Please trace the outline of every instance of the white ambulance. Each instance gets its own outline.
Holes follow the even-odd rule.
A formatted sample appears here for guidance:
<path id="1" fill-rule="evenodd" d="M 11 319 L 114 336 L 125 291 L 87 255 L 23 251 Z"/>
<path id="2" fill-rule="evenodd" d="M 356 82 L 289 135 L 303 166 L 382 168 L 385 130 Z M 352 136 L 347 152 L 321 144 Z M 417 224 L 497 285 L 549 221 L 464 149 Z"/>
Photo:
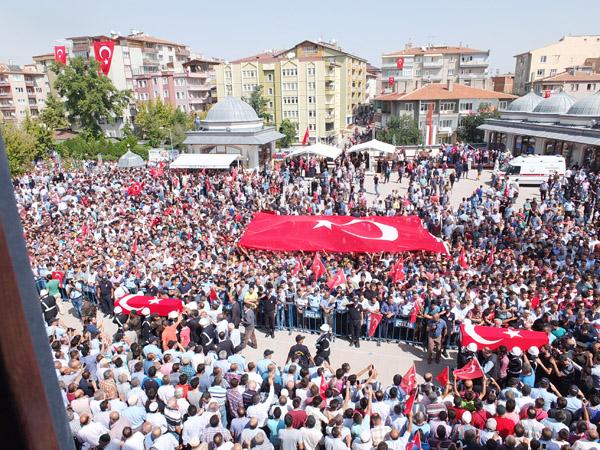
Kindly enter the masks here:
<path id="1" fill-rule="evenodd" d="M 538 185 L 549 178 L 549 176 L 557 174 L 561 177 L 566 173 L 566 166 L 565 157 L 558 155 L 521 155 L 510 160 L 499 169 L 498 175 L 502 178 L 507 177 L 511 181 L 518 182 L 519 185 Z"/>

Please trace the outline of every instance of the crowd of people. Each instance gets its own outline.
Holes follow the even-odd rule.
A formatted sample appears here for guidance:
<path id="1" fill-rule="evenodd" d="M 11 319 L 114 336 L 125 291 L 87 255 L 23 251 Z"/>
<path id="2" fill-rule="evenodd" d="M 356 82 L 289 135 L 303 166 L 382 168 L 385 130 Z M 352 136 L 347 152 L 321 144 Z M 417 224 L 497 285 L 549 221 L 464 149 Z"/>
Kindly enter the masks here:
<path id="1" fill-rule="evenodd" d="M 344 154 L 331 164 L 311 159 L 287 161 L 259 171 L 195 172 L 120 170 L 109 164 L 85 163 L 83 169 L 68 171 L 45 165 L 13 182 L 33 271 L 36 278 L 56 371 L 76 444 L 83 449 L 250 449 L 403 450 L 418 437 L 423 449 L 580 450 L 600 448 L 596 426 L 600 418 L 599 278 L 600 274 L 597 198 L 600 193 L 599 175 L 581 169 L 569 170 L 564 178 L 552 177 L 540 187 L 541 200 L 528 199 L 518 208 L 519 185 L 497 176 L 452 207 L 451 193 L 461 178 L 443 154 L 435 158 L 397 159 L 398 180 L 409 185 L 375 197 L 365 191 L 365 166 Z M 344 271 L 346 284 L 330 291 L 326 274 L 316 280 L 311 271 L 312 255 L 248 251 L 236 245 L 253 213 L 262 209 L 282 214 L 418 215 L 429 231 L 449 244 L 451 256 L 421 253 L 403 254 L 402 277 L 390 275 L 398 255 L 320 255 L 329 274 Z M 348 333 L 353 346 L 365 335 L 370 314 L 383 313 L 379 337 L 398 338 L 396 318 L 408 318 L 416 308 L 419 320 L 413 326 L 413 338 L 430 343 L 429 360 L 438 359 L 457 338 L 458 326 L 467 319 L 476 324 L 537 330 L 547 333 L 550 344 L 537 350 L 459 348 L 458 367 L 477 357 L 487 377 L 439 386 L 427 372 L 411 412 L 403 414 L 407 396 L 401 374 L 382 380 L 373 364 L 361 369 L 331 362 L 331 335 Z M 283 365 L 276 365 L 268 347 L 261 361 L 247 360 L 243 349 L 257 346 L 254 329 L 264 323 L 268 336 L 275 337 L 275 327 L 303 329 L 311 322 L 321 334 L 314 357 L 299 334 Z M 113 305 L 117 297 L 137 293 L 182 299 L 184 313 L 161 317 L 142 311 L 128 315 Z M 60 319 L 70 310 L 82 321 L 79 329 L 67 328 Z M 118 332 L 105 331 L 98 318 L 111 317 Z"/>

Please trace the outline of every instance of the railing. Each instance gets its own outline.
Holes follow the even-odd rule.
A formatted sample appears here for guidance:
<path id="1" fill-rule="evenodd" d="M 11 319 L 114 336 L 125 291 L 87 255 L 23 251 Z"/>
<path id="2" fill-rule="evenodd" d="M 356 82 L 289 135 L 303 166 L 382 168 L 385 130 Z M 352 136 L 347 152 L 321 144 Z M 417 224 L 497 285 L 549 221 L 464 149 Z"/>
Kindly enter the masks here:
<path id="1" fill-rule="evenodd" d="M 473 67 L 474 66 L 487 66 L 489 65 L 487 61 L 483 60 L 461 61 L 459 62 L 459 66 Z"/>

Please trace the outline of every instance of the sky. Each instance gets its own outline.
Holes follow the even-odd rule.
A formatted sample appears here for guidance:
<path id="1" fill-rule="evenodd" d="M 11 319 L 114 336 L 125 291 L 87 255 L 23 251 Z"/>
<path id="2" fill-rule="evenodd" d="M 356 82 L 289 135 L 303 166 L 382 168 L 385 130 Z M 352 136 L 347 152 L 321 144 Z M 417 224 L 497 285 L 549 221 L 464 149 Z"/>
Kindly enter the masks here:
<path id="1" fill-rule="evenodd" d="M 133 28 L 155 36 L 189 45 L 194 53 L 230 60 L 251 55 L 272 48 L 279 49 L 288 48 L 305 39 L 336 40 L 344 50 L 366 59 L 375 66 L 381 65 L 381 54 L 403 49 L 407 41 L 416 46 L 431 44 L 462 45 L 490 51 L 490 74 L 514 72 L 514 55 L 555 42 L 564 35 L 600 34 L 600 2 L 592 0 L 504 0 L 500 1 L 484 0 L 397 0 L 377 1 L 305 0 L 301 1 L 193 0 L 106 0 L 95 2 L 88 0 L 32 0 L 11 2 L 9 8 L 0 8 L 0 63 L 29 64 L 33 55 L 48 53 L 66 37 L 86 35 L 106 34 L 113 30 L 125 35 Z"/>

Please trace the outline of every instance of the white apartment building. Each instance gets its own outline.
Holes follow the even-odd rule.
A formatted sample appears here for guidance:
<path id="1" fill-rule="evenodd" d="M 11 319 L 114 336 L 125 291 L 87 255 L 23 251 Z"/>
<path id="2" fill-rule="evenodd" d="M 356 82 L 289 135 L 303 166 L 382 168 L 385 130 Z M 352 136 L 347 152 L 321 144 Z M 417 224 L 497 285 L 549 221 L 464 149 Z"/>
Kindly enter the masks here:
<path id="1" fill-rule="evenodd" d="M 45 101 L 49 91 L 49 84 L 45 73 L 38 70 L 35 65 L 16 66 L 14 65 L 0 64 L 0 121 L 5 122 L 14 122 L 19 123 L 28 115 L 36 117 L 45 106 Z"/>
<path id="2" fill-rule="evenodd" d="M 531 90 L 533 83 L 544 78 L 557 75 L 571 67 L 584 66 L 586 59 L 600 57 L 600 35 L 583 35 L 579 36 L 564 36 L 557 42 L 550 45 L 515 55 L 516 61 L 515 69 L 514 94 L 523 95 Z"/>
<path id="3" fill-rule="evenodd" d="M 489 51 L 479 50 L 467 47 L 442 45 L 436 46 L 413 47 L 408 43 L 404 50 L 388 53 L 382 55 L 381 74 L 383 88 L 385 93 L 407 93 L 419 88 L 428 83 L 445 83 L 449 81 L 476 88 L 483 89 L 491 89 L 491 83 L 488 76 L 488 65 Z"/>

